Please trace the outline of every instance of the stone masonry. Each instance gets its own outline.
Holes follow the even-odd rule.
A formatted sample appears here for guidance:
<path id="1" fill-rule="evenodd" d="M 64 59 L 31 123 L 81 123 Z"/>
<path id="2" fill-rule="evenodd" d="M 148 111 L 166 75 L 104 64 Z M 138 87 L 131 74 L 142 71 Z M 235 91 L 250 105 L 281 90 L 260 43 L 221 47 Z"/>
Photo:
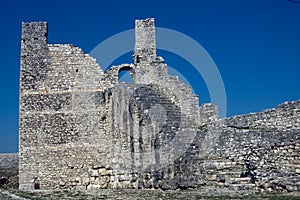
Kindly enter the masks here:
<path id="1" fill-rule="evenodd" d="M 235 189 L 255 189 L 261 191 L 269 191 L 283 192 L 300 190 L 300 101 L 284 103 L 273 109 L 260 112 L 220 119 L 216 105 L 210 104 L 198 105 L 198 98 L 192 91 L 190 87 L 181 82 L 178 77 L 168 76 L 168 67 L 162 58 L 156 55 L 156 45 L 154 19 L 136 20 L 135 27 L 134 63 L 113 66 L 104 73 L 95 60 L 79 48 L 69 44 L 48 44 L 47 39 L 48 28 L 46 22 L 22 23 L 19 122 L 19 188 L 23 190 L 44 189 L 72 189 L 137 188 L 183 189 L 210 186 Z M 119 83 L 118 76 L 122 70 L 130 71 L 134 83 Z"/>

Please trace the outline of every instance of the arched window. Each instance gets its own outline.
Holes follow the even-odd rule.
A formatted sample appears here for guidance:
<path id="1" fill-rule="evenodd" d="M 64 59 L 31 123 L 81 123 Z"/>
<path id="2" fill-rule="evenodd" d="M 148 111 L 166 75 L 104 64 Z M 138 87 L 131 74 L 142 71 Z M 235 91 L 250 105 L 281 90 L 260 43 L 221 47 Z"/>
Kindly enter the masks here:
<path id="1" fill-rule="evenodd" d="M 118 73 L 118 81 L 119 83 L 123 82 L 130 83 L 134 83 L 135 76 L 135 72 L 133 68 L 131 66 L 127 65 L 125 66 L 123 66 L 119 68 Z"/>

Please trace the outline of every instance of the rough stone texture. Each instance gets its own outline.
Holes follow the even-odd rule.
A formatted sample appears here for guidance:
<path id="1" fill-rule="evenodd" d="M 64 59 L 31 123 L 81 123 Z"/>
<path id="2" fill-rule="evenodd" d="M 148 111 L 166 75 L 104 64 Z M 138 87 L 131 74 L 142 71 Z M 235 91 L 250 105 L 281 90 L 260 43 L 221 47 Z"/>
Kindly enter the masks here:
<path id="1" fill-rule="evenodd" d="M 281 104 L 277 107 L 272 109 L 265 110 L 259 113 L 253 113 L 245 115 L 235 116 L 225 121 L 225 125 L 237 128 L 261 129 L 274 130 L 285 131 L 300 130 L 300 107 L 299 100 L 295 102 L 286 102 Z"/>
<path id="2" fill-rule="evenodd" d="M 19 163 L 20 189 L 66 189 L 135 188 L 185 189 L 211 186 L 231 189 L 255 189 L 261 191 L 300 191 L 300 155 L 299 151 L 300 123 L 300 101 L 281 104 L 277 108 L 251 114 L 219 119 L 217 107 L 211 104 L 198 105 L 198 98 L 189 87 L 175 77 L 169 76 L 167 72 L 168 68 L 163 59 L 156 54 L 154 19 L 136 20 L 136 39 L 133 64 L 123 64 L 112 67 L 104 73 L 93 58 L 83 53 L 80 48 L 67 44 L 47 44 L 47 26 L 46 22 L 23 23 L 22 28 L 19 121 Z M 118 74 L 124 70 L 129 70 L 135 83 L 118 83 Z"/>

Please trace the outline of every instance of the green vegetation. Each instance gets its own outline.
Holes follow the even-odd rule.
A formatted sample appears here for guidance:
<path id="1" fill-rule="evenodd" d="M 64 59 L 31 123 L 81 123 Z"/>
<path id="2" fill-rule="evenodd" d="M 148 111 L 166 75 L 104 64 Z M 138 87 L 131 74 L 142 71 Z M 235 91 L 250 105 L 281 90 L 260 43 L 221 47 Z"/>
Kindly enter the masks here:
<path id="1" fill-rule="evenodd" d="M 0 177 L 1 179 L 0 184 L 0 188 L 5 189 L 11 189 L 9 188 L 17 189 L 18 187 L 18 170 L 17 168 L 7 169 L 1 169 L 0 167 Z"/>
<path id="2" fill-rule="evenodd" d="M 18 169 L 15 168 L 11 169 L 1 169 L 0 167 L 0 177 L 6 177 L 17 176 L 18 174 Z"/>

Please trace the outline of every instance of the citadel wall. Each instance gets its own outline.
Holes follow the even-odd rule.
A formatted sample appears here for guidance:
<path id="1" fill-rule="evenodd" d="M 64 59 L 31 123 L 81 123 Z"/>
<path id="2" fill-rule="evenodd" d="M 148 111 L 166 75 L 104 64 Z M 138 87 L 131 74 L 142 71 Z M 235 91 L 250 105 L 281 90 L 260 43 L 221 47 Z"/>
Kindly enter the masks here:
<path id="1" fill-rule="evenodd" d="M 209 104 L 198 105 L 198 98 L 187 85 L 183 84 L 178 78 L 167 75 L 168 66 L 156 54 L 154 19 L 136 20 L 136 38 L 134 63 L 114 66 L 104 73 L 94 59 L 77 47 L 67 44 L 47 44 L 47 26 L 46 22 L 22 23 L 20 85 L 19 128 L 19 165 L 20 189 L 32 189 L 36 188 L 47 189 L 59 188 L 64 189 L 127 188 L 157 188 L 168 189 L 204 187 L 210 185 L 240 189 L 250 188 L 265 190 L 289 191 L 300 190 L 300 126 L 300 101 L 281 104 L 277 108 L 255 113 L 223 119 L 219 119 L 216 106 Z M 131 71 L 135 84 L 118 83 L 118 73 L 125 69 Z"/>

